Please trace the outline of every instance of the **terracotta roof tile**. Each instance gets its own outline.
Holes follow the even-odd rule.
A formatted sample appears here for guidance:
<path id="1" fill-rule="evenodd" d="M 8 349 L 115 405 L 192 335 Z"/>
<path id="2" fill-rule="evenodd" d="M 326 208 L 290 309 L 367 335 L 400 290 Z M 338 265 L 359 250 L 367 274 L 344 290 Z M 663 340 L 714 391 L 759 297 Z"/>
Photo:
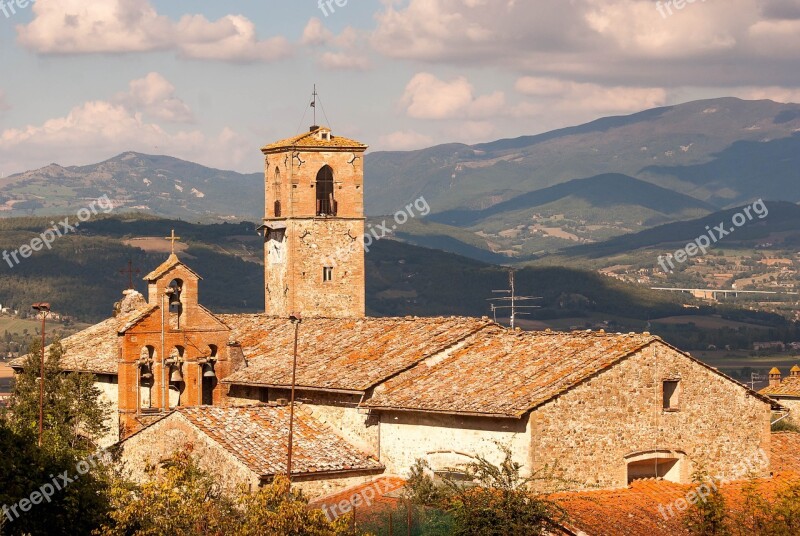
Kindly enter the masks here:
<path id="1" fill-rule="evenodd" d="M 770 459 L 772 471 L 792 471 L 800 474 L 800 433 L 792 432 L 777 432 L 772 434 L 771 439 L 771 455 Z"/>
<path id="2" fill-rule="evenodd" d="M 69 371 L 91 372 L 97 374 L 118 374 L 119 346 L 118 333 L 124 327 L 134 321 L 152 312 L 153 308 L 148 306 L 103 321 L 61 340 L 64 352 L 61 362 L 62 369 Z M 10 363 L 12 367 L 22 367 L 27 357 L 23 356 Z"/>
<path id="3" fill-rule="evenodd" d="M 661 480 L 636 480 L 627 488 L 619 490 L 591 491 L 554 494 L 550 498 L 566 510 L 569 520 L 565 525 L 573 532 L 589 534 L 593 536 L 665 536 L 690 534 L 683 524 L 683 514 L 674 507 L 676 499 L 685 498 L 689 492 L 697 488 L 695 484 L 677 484 Z M 778 492 L 791 484 L 800 482 L 800 474 L 789 472 L 776 474 L 773 478 L 757 479 L 752 482 L 759 493 L 768 500 L 773 499 Z M 735 514 L 743 509 L 745 495 L 743 491 L 751 481 L 737 481 L 721 484 L 719 488 L 725 499 L 727 508 Z M 672 507 L 675 516 L 669 514 L 668 506 Z"/>
<path id="4" fill-rule="evenodd" d="M 226 408 L 213 406 L 178 408 L 175 412 L 185 418 L 193 425 L 261 477 L 267 477 L 286 472 L 286 448 L 288 435 L 290 407 L 256 406 Z M 379 471 L 384 468 L 378 461 L 362 452 L 339 436 L 331 429 L 315 419 L 301 407 L 296 407 L 294 429 L 293 466 L 292 474 L 362 471 Z"/>
<path id="5" fill-rule="evenodd" d="M 460 413 L 487 414 L 518 417 L 534 407 L 554 397 L 595 373 L 610 366 L 659 338 L 654 336 L 637 334 L 622 335 L 597 332 L 513 332 L 494 326 L 469 339 L 467 343 L 449 354 L 423 362 L 379 387 L 366 405 L 370 407 Z M 464 389 L 464 381 L 471 380 L 469 389 Z"/>
<path id="6" fill-rule="evenodd" d="M 314 500 L 309 503 L 310 508 L 323 510 L 332 520 L 350 511 L 351 510 L 342 511 L 340 506 L 343 502 L 351 505 L 356 503 L 356 522 L 361 523 L 371 520 L 376 516 L 387 510 L 394 510 L 402 500 L 401 496 L 406 480 L 396 476 L 381 476 L 369 482 L 351 487 L 346 489 Z"/>
<path id="7" fill-rule="evenodd" d="M 447 349 L 475 332 L 493 325 L 489 319 L 456 317 L 455 318 L 374 318 L 342 319 L 312 318 L 304 319 L 299 327 L 297 385 L 303 387 L 362 392 L 424 359 Z M 225 379 L 226 383 L 258 385 L 289 386 L 291 381 L 294 326 L 289 320 L 265 315 L 217 315 L 220 319 L 232 329 L 232 335 L 242 346 L 248 365 Z"/>
<path id="8" fill-rule="evenodd" d="M 314 130 L 264 146 L 261 152 L 267 152 L 294 147 L 305 148 L 331 148 L 354 149 L 365 150 L 368 146 L 360 142 L 343 137 L 331 134 L 330 139 L 319 139 L 314 135 L 320 130 L 330 130 L 325 127 L 321 127 Z"/>
<path id="9" fill-rule="evenodd" d="M 800 397 L 800 376 L 788 376 L 781 381 L 779 385 L 765 387 L 759 391 L 759 393 L 768 396 L 785 396 Z"/>

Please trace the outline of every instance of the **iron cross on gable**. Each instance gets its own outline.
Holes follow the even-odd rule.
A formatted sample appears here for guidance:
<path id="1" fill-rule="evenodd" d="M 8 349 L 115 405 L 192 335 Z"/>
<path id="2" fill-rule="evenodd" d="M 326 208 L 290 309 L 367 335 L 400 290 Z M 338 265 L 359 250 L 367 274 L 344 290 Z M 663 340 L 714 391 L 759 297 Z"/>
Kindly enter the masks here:
<path id="1" fill-rule="evenodd" d="M 181 237 L 176 236 L 175 233 L 174 228 L 171 232 L 171 236 L 164 238 L 171 241 L 171 253 L 174 254 L 175 250 L 175 242 L 181 240 Z"/>

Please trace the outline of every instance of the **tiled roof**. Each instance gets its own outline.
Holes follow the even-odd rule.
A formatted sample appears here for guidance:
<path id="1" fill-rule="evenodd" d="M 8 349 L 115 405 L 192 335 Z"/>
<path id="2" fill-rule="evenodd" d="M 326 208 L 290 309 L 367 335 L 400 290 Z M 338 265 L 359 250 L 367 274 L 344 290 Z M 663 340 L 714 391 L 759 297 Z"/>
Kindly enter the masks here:
<path id="1" fill-rule="evenodd" d="M 781 381 L 779 385 L 765 387 L 759 391 L 760 394 L 768 396 L 785 396 L 800 397 L 800 376 L 788 376 Z"/>
<path id="2" fill-rule="evenodd" d="M 175 412 L 185 418 L 199 430 L 234 456 L 260 477 L 267 477 L 286 472 L 286 455 L 288 438 L 290 407 L 261 406 L 224 407 L 209 406 L 178 408 Z M 378 461 L 362 452 L 339 436 L 334 431 L 315 419 L 301 407 L 295 407 L 292 474 L 368 471 L 379 471 L 384 468 Z"/>
<path id="3" fill-rule="evenodd" d="M 792 471 L 800 474 L 800 433 L 792 432 L 776 432 L 771 435 L 771 455 L 770 460 L 772 471 Z"/>
<path id="4" fill-rule="evenodd" d="M 684 513 L 677 510 L 675 500 L 686 499 L 688 493 L 696 489 L 696 484 L 677 484 L 661 480 L 636 480 L 627 488 L 619 490 L 593 491 L 555 494 L 551 498 L 566 511 L 569 521 L 565 523 L 572 533 L 582 533 L 594 536 L 666 536 L 690 534 L 683 522 Z M 800 482 L 800 475 L 790 472 L 777 474 L 772 478 L 752 480 L 759 494 L 768 500 L 773 499 L 778 492 L 791 484 Z M 725 499 L 726 507 L 735 514 L 742 511 L 744 503 L 743 489 L 752 481 L 737 481 L 719 485 L 719 490 Z M 674 515 L 670 515 L 667 507 L 671 507 Z"/>
<path id="5" fill-rule="evenodd" d="M 175 253 L 172 253 L 165 261 L 154 270 L 142 279 L 149 282 L 157 279 L 174 267 L 180 265 L 200 279 L 203 279 L 198 274 L 180 261 Z"/>
<path id="6" fill-rule="evenodd" d="M 493 325 L 489 319 L 456 317 L 408 318 L 374 318 L 342 319 L 312 318 L 304 319 L 299 327 L 297 385 L 301 387 L 361 392 L 410 367 L 427 357 L 434 355 L 448 348 L 477 331 Z M 275 386 L 289 386 L 291 381 L 294 326 L 288 319 L 262 315 L 217 315 L 220 319 L 232 329 L 232 337 L 240 343 L 249 364 L 222 381 L 226 383 Z"/>
<path id="7" fill-rule="evenodd" d="M 654 336 L 638 334 L 623 335 L 598 332 L 512 332 L 496 326 L 470 339 L 468 343 L 442 358 L 422 363 L 382 385 L 365 405 L 375 408 L 419 410 L 451 413 L 484 414 L 519 417 L 532 408 L 554 397 L 599 371 L 658 339 Z M 469 388 L 463 387 L 469 380 Z"/>
<path id="8" fill-rule="evenodd" d="M 405 479 L 395 476 L 381 476 L 369 482 L 350 487 L 339 492 L 315 499 L 308 504 L 310 508 L 323 510 L 330 518 L 334 519 L 349 512 L 340 511 L 342 502 L 351 505 L 356 504 L 356 523 L 363 523 L 371 520 L 387 510 L 394 510 L 402 500 L 402 491 L 406 483 Z"/>
<path id="9" fill-rule="evenodd" d="M 61 363 L 62 370 L 116 375 L 118 371 L 119 347 L 118 332 L 126 325 L 152 311 L 150 306 L 122 314 L 116 317 L 107 319 L 86 329 L 67 337 L 61 341 L 64 351 Z M 26 359 L 26 355 L 14 360 L 9 364 L 13 367 L 22 367 Z"/>
<path id="10" fill-rule="evenodd" d="M 321 148 L 358 149 L 362 150 L 367 148 L 368 146 L 360 142 L 340 136 L 330 135 L 330 140 L 318 139 L 315 134 L 321 129 L 329 130 L 323 127 L 314 130 L 264 146 L 261 150 L 264 152 L 294 147 L 303 148 Z"/>

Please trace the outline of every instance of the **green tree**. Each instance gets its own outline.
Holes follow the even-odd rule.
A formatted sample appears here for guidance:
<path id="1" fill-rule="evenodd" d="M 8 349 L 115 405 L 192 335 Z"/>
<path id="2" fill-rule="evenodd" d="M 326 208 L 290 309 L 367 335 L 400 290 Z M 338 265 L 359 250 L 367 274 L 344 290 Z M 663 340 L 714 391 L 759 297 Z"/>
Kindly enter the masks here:
<path id="1" fill-rule="evenodd" d="M 731 536 L 728 526 L 728 515 L 725 500 L 719 489 L 720 482 L 713 480 L 706 471 L 701 469 L 693 473 L 692 482 L 697 485 L 698 495 L 698 500 L 691 505 L 683 519 L 685 525 L 691 533 L 700 536 Z"/>
<path id="2" fill-rule="evenodd" d="M 350 529 L 351 520 L 348 516 L 330 523 L 321 510 L 310 510 L 302 493 L 292 489 L 287 478 L 279 477 L 272 483 L 253 493 L 243 491 L 236 499 L 226 496 L 208 473 L 200 469 L 192 457 L 190 448 L 175 453 L 159 467 L 150 468 L 150 479 L 142 484 L 136 484 L 119 477 L 115 478 L 111 494 L 113 507 L 109 521 L 93 533 L 98 536 L 158 536 L 165 534 L 179 536 L 208 535 L 255 536 L 356 536 Z"/>
<path id="3" fill-rule="evenodd" d="M 501 536 L 510 534 L 528 536 L 546 535 L 554 526 L 566 522 L 566 513 L 560 506 L 541 495 L 534 493 L 530 487 L 535 483 L 556 483 L 559 479 L 554 478 L 547 468 L 529 477 L 521 477 L 522 465 L 514 461 L 510 449 L 505 446 L 500 446 L 505 459 L 497 466 L 480 455 L 474 461 L 455 471 L 461 475 L 459 479 L 445 478 L 442 486 L 437 488 L 429 477 L 419 471 L 423 466 L 418 462 L 417 471 L 409 485 L 411 497 L 419 501 L 429 501 L 425 506 L 437 508 L 445 512 L 452 520 L 451 534 L 462 536 Z"/>
<path id="4" fill-rule="evenodd" d="M 99 391 L 94 387 L 91 374 L 63 374 L 58 365 L 64 349 L 56 342 L 50 348 L 42 376 L 44 381 L 44 430 L 42 447 L 38 447 L 40 348 L 38 342 L 32 345 L 22 373 L 18 375 L 9 410 L 0 419 L 0 492 L 0 503 L 10 507 L 3 530 L 5 534 L 88 534 L 105 520 L 108 507 L 108 468 L 94 459 L 96 441 L 106 430 L 107 406 L 98 402 Z"/>

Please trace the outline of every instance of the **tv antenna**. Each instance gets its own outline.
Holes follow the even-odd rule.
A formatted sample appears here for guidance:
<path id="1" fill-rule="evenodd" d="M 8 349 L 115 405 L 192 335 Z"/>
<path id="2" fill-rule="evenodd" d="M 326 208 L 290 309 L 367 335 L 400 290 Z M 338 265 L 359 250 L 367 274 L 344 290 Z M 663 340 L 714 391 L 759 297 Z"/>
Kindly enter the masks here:
<path id="1" fill-rule="evenodd" d="M 515 292 L 515 274 L 514 270 L 509 270 L 509 283 L 510 289 L 500 290 L 493 290 L 492 293 L 509 294 L 505 296 L 487 299 L 487 301 L 496 302 L 500 302 L 499 304 L 491 303 L 490 307 L 493 314 L 495 322 L 497 321 L 497 310 L 504 309 L 511 309 L 510 322 L 511 330 L 515 329 L 515 321 L 517 315 L 527 315 L 531 313 L 527 312 L 520 312 L 519 309 L 524 309 L 539 308 L 539 306 L 531 305 L 517 305 L 517 302 L 528 302 L 531 300 L 541 299 L 541 297 L 525 296 L 517 296 Z"/>

